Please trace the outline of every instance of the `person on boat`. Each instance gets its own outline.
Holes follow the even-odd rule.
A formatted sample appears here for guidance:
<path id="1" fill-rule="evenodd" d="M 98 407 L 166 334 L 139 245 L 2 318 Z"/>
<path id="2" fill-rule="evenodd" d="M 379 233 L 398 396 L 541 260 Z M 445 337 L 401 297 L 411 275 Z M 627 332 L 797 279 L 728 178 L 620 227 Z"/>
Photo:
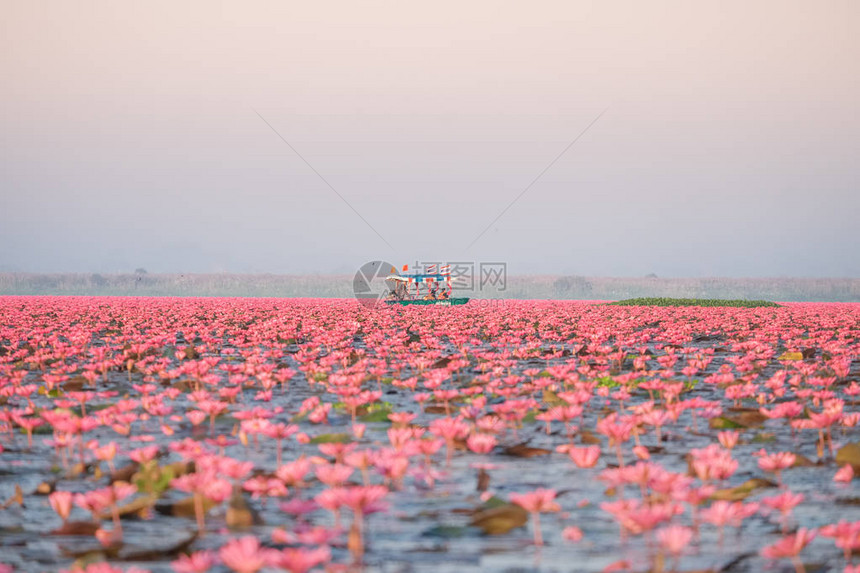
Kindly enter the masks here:
<path id="1" fill-rule="evenodd" d="M 387 297 L 388 300 L 405 300 L 405 285 L 399 281 L 395 281 L 392 289 L 389 290 Z"/>
<path id="2" fill-rule="evenodd" d="M 394 292 L 394 296 L 396 300 L 405 300 L 407 297 L 407 288 L 405 283 L 397 281 Z"/>

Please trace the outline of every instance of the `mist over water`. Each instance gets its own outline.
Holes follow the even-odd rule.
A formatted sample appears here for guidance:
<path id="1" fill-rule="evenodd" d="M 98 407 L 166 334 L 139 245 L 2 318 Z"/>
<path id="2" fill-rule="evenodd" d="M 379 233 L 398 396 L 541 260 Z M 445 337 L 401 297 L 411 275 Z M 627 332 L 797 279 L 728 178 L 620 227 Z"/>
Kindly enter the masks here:
<path id="1" fill-rule="evenodd" d="M 506 261 L 511 274 L 570 274 L 594 276 L 860 276 L 855 223 L 860 209 L 860 73 L 856 27 L 860 6 L 852 1 L 727 3 L 628 2 L 460 3 L 411 4 L 154 2 L 136 6 L 104 1 L 85 4 L 5 2 L 0 37 L 0 63 L 5 85 L 0 102 L 0 271 L 106 273 L 144 268 L 151 272 L 351 273 L 367 260 Z M 603 109 L 604 114 L 474 245 L 467 247 Z M 279 133 L 344 198 L 340 198 L 278 135 Z"/>

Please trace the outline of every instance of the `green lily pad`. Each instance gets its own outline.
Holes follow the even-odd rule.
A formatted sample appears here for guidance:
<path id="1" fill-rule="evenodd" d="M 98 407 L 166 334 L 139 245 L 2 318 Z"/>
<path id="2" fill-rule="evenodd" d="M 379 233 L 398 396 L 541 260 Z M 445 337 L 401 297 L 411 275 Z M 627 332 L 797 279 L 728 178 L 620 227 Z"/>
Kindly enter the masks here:
<path id="1" fill-rule="evenodd" d="M 504 534 L 516 528 L 524 526 L 528 520 L 528 514 L 525 509 L 515 504 L 506 503 L 506 504 L 490 509 L 481 511 L 474 515 L 471 522 L 471 525 L 478 527 L 486 534 L 491 535 L 499 535 Z"/>
<path id="2" fill-rule="evenodd" d="M 350 435 L 346 433 L 329 433 L 316 436 L 310 440 L 310 444 L 333 443 L 349 443 L 353 440 Z"/>
<path id="3" fill-rule="evenodd" d="M 437 525 L 423 532 L 421 536 L 443 538 L 447 539 L 464 537 L 472 528 L 464 526 Z"/>
<path id="4" fill-rule="evenodd" d="M 853 468 L 855 472 L 860 472 L 860 441 L 843 445 L 836 453 L 836 462 L 840 467 L 846 464 L 850 464 Z"/>

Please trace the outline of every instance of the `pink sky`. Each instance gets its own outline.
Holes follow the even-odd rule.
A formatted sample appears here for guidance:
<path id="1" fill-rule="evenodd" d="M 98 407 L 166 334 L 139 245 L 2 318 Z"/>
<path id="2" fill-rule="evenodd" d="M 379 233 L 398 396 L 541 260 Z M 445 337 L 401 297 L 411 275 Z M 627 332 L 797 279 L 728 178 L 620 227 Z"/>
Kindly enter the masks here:
<path id="1" fill-rule="evenodd" d="M 860 276 L 857 229 L 860 208 L 860 3 L 856 2 L 380 2 L 4 2 L 0 30 L 0 246 L 0 270 L 109 272 L 144 267 L 150 271 L 347 272 L 380 257 L 400 264 L 418 259 L 506 261 L 511 272 L 633 276 L 654 272 L 662 276 Z M 605 108 L 607 113 L 469 250 L 466 246 Z M 389 248 L 254 112 L 259 112 L 395 249 Z"/>

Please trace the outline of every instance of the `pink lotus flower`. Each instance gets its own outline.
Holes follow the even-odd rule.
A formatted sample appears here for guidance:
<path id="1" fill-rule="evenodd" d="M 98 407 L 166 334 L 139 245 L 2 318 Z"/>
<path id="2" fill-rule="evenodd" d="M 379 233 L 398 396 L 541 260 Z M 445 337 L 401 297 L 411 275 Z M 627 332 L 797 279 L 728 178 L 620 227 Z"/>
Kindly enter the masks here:
<path id="1" fill-rule="evenodd" d="M 297 544 L 310 545 L 326 545 L 343 533 L 340 529 L 329 529 L 321 526 L 307 529 L 298 529 L 294 531 L 290 531 L 283 529 L 276 529 L 271 532 L 272 540 L 276 543 L 288 544 L 293 545 Z"/>
<path id="2" fill-rule="evenodd" d="M 170 564 L 177 573 L 204 573 L 213 567 L 218 561 L 216 555 L 210 551 L 198 551 L 187 555 L 181 554 L 178 559 Z"/>
<path id="3" fill-rule="evenodd" d="M 725 430 L 718 433 L 718 439 L 721 445 L 728 450 L 730 450 L 734 448 L 738 441 L 739 435 L 738 431 L 730 430 Z"/>
<path id="4" fill-rule="evenodd" d="M 141 464 L 143 464 L 154 459 L 158 453 L 159 448 L 156 444 L 130 451 L 128 456 L 133 460 Z"/>
<path id="5" fill-rule="evenodd" d="M 618 460 L 619 466 L 624 466 L 624 461 L 621 449 L 622 444 L 629 439 L 634 428 L 633 422 L 629 419 L 619 419 L 618 415 L 614 413 L 602 419 L 597 424 L 597 431 L 607 436 L 609 440 L 610 447 L 615 447 Z"/>
<path id="6" fill-rule="evenodd" d="M 345 465 L 335 464 L 329 465 L 321 465 L 316 467 L 315 472 L 316 476 L 321 482 L 330 487 L 341 486 L 348 480 L 354 471 L 352 467 Z"/>
<path id="7" fill-rule="evenodd" d="M 207 418 L 207 413 L 200 410 L 189 410 L 186 414 L 186 416 L 194 427 L 200 424 Z"/>
<path id="8" fill-rule="evenodd" d="M 764 547 L 760 552 L 762 556 L 771 559 L 790 558 L 797 565 L 801 564 L 798 558 L 799 553 L 816 537 L 816 530 L 810 530 L 806 528 L 799 528 L 796 533 L 785 536 L 777 542 L 771 545 Z M 802 571 L 802 565 L 800 567 Z"/>
<path id="9" fill-rule="evenodd" d="M 250 478 L 243 483 L 242 489 L 251 493 L 254 499 L 269 497 L 278 497 L 285 496 L 289 493 L 286 487 L 280 480 L 273 478 L 269 478 L 261 475 L 254 478 Z"/>
<path id="10" fill-rule="evenodd" d="M 561 510 L 560 506 L 554 501 L 556 496 L 557 491 L 550 489 L 539 488 L 531 492 L 522 494 L 514 493 L 510 494 L 510 500 L 532 514 L 533 519 L 534 537 L 535 545 L 541 546 L 543 543 L 539 515 L 543 512 L 556 512 Z"/>
<path id="11" fill-rule="evenodd" d="M 222 563 L 237 573 L 255 573 L 268 565 L 276 565 L 280 557 L 280 552 L 274 549 L 262 548 L 257 538 L 252 536 L 246 536 L 238 539 L 233 539 L 219 549 L 218 555 Z"/>
<path id="12" fill-rule="evenodd" d="M 302 487 L 304 478 L 311 471 L 311 462 L 306 458 L 300 458 L 278 467 L 276 471 L 276 476 L 283 481 L 289 486 Z"/>
<path id="13" fill-rule="evenodd" d="M 758 460 L 759 467 L 765 471 L 771 472 L 775 474 L 778 482 L 782 483 L 780 478 L 782 470 L 792 467 L 796 459 L 796 455 L 790 452 L 777 452 L 771 454 L 763 453 Z"/>
<path id="14" fill-rule="evenodd" d="M 738 462 L 732 458 L 730 451 L 722 449 L 716 444 L 712 444 L 704 448 L 691 450 L 692 463 L 693 469 L 698 477 L 703 481 L 712 480 L 723 480 L 729 478 L 737 470 Z"/>
<path id="15" fill-rule="evenodd" d="M 575 542 L 580 541 L 583 537 L 583 532 L 577 527 L 573 526 L 569 526 L 564 528 L 562 532 L 562 536 L 566 541 Z"/>
<path id="16" fill-rule="evenodd" d="M 860 549 L 860 521 L 848 522 L 840 519 L 839 523 L 827 525 L 819 529 L 819 533 L 824 537 L 834 538 L 835 546 L 843 550 L 843 556 L 846 561 L 850 561 L 853 553 Z"/>
<path id="17" fill-rule="evenodd" d="M 52 508 L 60 517 L 64 523 L 67 521 L 71 511 L 72 505 L 73 493 L 66 491 L 55 491 L 49 495 L 49 502 Z"/>
<path id="18" fill-rule="evenodd" d="M 124 572 L 122 569 L 114 567 L 107 562 L 103 561 L 100 562 L 92 563 L 86 566 L 86 568 L 82 570 L 78 568 L 71 570 L 61 570 L 61 573 L 133 573 L 131 568 L 128 572 Z M 146 573 L 145 571 L 137 568 L 132 568 L 138 573 Z"/>
<path id="19" fill-rule="evenodd" d="M 718 500 L 713 502 L 709 508 L 701 512 L 700 516 L 705 521 L 721 528 L 727 525 L 738 527 L 742 525 L 743 520 L 758 512 L 759 504 L 755 503 L 744 504 L 743 502 L 731 502 L 723 500 Z"/>
<path id="20" fill-rule="evenodd" d="M 851 482 L 854 477 L 854 472 L 853 468 L 850 464 L 846 464 L 838 470 L 834 476 L 833 481 L 838 482 L 846 483 Z"/>
<path id="21" fill-rule="evenodd" d="M 406 412 L 394 412 L 388 415 L 389 421 L 390 419 L 395 427 L 405 427 L 415 419 L 416 415 L 412 413 Z"/>
<path id="22" fill-rule="evenodd" d="M 678 525 L 672 525 L 664 528 L 657 531 L 657 539 L 660 546 L 673 556 L 677 558 L 689 544 L 693 536 L 693 532 L 691 528 Z"/>
<path id="23" fill-rule="evenodd" d="M 478 454 L 487 454 L 492 451 L 496 444 L 496 439 L 492 435 L 486 434 L 471 434 L 467 440 L 467 445 L 469 449 Z"/>
<path id="24" fill-rule="evenodd" d="M 275 558 L 273 562 L 274 565 L 291 573 L 305 573 L 318 565 L 328 562 L 331 558 L 330 550 L 326 547 L 320 547 L 316 549 L 307 549 L 303 548 L 293 549 L 290 548 L 282 550 Z"/>
<path id="25" fill-rule="evenodd" d="M 389 493 L 387 487 L 375 485 L 373 486 L 353 486 L 340 489 L 340 497 L 343 505 L 358 513 L 366 515 L 366 514 L 383 511 L 388 507 L 382 501 Z"/>
<path id="26" fill-rule="evenodd" d="M 595 466 L 599 458 L 601 451 L 599 446 L 588 446 L 586 447 L 572 447 L 568 450 L 568 454 L 573 462 L 580 468 L 589 468 Z"/>
<path id="27" fill-rule="evenodd" d="M 773 510 L 779 511 L 782 515 L 783 519 L 787 519 L 787 517 L 794 508 L 803 501 L 804 497 L 802 493 L 795 494 L 790 491 L 785 491 L 775 496 L 766 497 L 761 500 L 763 505 Z M 786 527 L 784 523 L 784 528 Z"/>
<path id="28" fill-rule="evenodd" d="M 455 440 L 465 438 L 468 434 L 470 429 L 468 424 L 456 418 L 447 418 L 438 418 L 432 421 L 430 427 L 430 432 L 444 439 L 446 444 L 447 449 L 446 464 L 450 465 Z"/>
<path id="29" fill-rule="evenodd" d="M 642 460 L 646 460 L 650 459 L 650 454 L 648 450 L 645 446 L 635 446 L 631 449 L 638 459 Z"/>
<path id="30" fill-rule="evenodd" d="M 121 529 L 106 530 L 100 527 L 95 531 L 94 535 L 101 545 L 105 548 L 110 548 L 120 544 L 123 539 L 123 534 Z"/>
<path id="31" fill-rule="evenodd" d="M 606 566 L 602 571 L 602 573 L 615 573 L 621 571 L 626 571 L 631 569 L 632 565 L 629 560 L 618 560 Z"/>

